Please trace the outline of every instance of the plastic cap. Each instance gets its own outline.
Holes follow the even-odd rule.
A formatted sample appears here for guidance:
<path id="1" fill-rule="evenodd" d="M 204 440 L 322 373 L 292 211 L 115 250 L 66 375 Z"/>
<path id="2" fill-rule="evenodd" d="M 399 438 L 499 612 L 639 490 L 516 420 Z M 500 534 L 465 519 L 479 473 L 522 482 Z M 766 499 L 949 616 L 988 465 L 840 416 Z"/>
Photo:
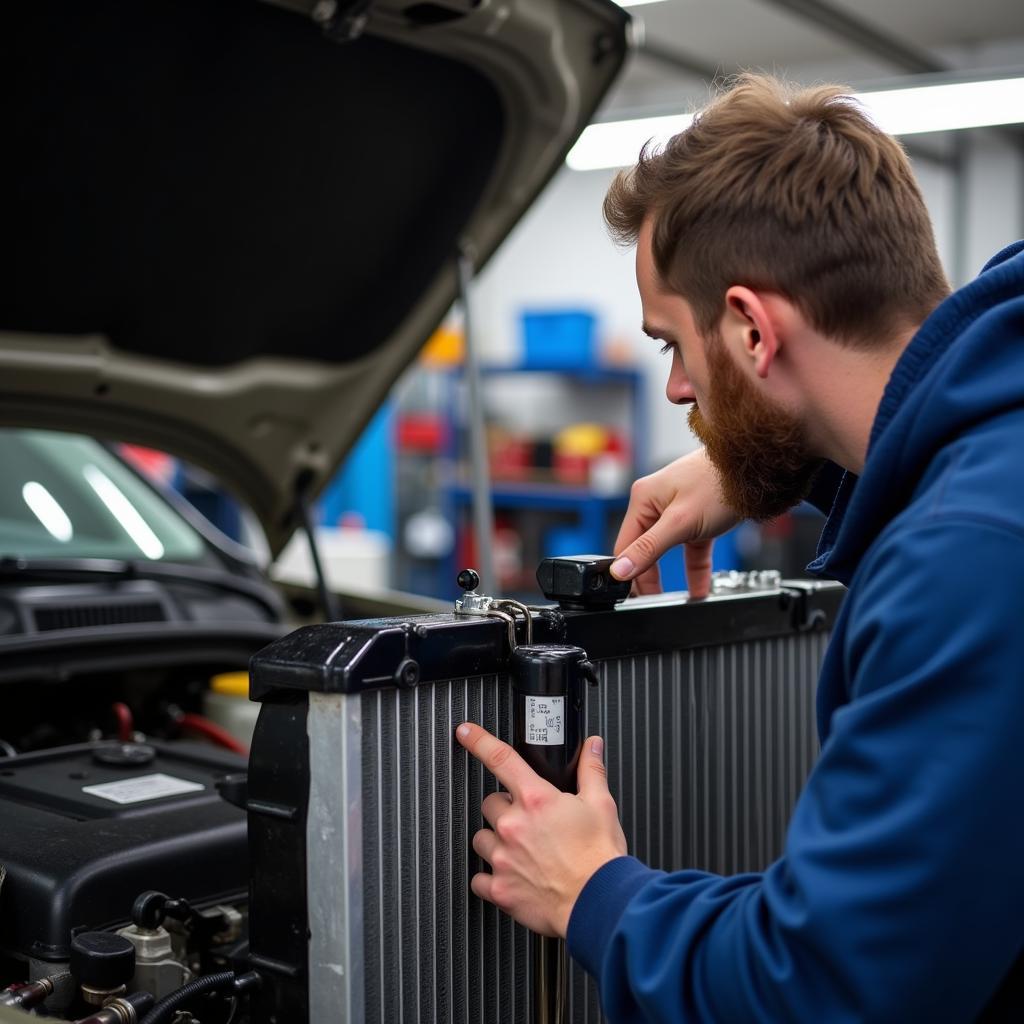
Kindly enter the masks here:
<path id="1" fill-rule="evenodd" d="M 78 983 L 100 991 L 114 990 L 127 983 L 134 976 L 136 953 L 134 945 L 125 937 L 114 933 L 97 931 L 79 934 L 71 939 L 70 970 Z"/>
<path id="2" fill-rule="evenodd" d="M 213 692 L 224 695 L 248 698 L 249 692 L 249 673 L 244 671 L 226 673 L 215 675 L 210 680 L 210 687 Z"/>

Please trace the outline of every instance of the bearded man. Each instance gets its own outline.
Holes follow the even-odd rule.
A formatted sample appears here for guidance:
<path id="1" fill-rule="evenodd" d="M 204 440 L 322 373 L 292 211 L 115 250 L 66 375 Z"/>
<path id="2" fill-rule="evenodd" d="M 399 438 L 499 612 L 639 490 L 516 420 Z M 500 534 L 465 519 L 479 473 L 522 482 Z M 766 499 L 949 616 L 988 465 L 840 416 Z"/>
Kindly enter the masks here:
<path id="1" fill-rule="evenodd" d="M 820 675 L 817 707 L 821 754 L 793 813 L 783 856 L 762 873 L 723 877 L 699 871 L 656 872 L 629 856 L 603 770 L 601 738 L 588 739 L 581 757 L 578 795 L 561 794 L 535 776 L 510 748 L 469 722 L 457 736 L 510 790 L 488 797 L 474 847 L 493 869 L 472 879 L 473 890 L 538 932 L 567 936 L 570 952 L 598 980 L 605 1014 L 613 1021 L 799 1022 L 1024 1020 L 1024 643 L 1024 243 L 1005 249 L 967 286 L 950 296 L 923 201 L 904 153 L 839 87 L 793 90 L 768 77 L 746 76 L 696 118 L 692 126 L 614 180 L 604 214 L 618 240 L 634 243 L 645 330 L 671 353 L 668 400 L 690 406 L 689 423 L 705 447 L 635 484 L 612 571 L 642 593 L 658 590 L 656 557 L 683 543 L 692 597 L 709 592 L 711 540 L 743 517 L 768 520 L 806 498 L 829 514 L 811 570 L 850 587 Z"/>

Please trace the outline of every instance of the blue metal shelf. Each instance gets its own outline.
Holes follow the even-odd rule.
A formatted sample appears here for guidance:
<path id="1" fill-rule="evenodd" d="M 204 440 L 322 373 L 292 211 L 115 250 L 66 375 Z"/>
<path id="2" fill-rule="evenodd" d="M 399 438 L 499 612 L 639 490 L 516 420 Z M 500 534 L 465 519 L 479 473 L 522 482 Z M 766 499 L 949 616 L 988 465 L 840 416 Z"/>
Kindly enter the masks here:
<path id="1" fill-rule="evenodd" d="M 554 509 L 577 508 L 584 505 L 592 505 L 604 512 L 627 505 L 629 500 L 628 491 L 609 495 L 599 494 L 586 489 L 535 483 L 512 484 L 500 482 L 492 484 L 491 492 L 495 506 L 529 508 Z M 454 500 L 460 503 L 468 503 L 473 499 L 469 486 L 452 486 L 449 491 Z"/>

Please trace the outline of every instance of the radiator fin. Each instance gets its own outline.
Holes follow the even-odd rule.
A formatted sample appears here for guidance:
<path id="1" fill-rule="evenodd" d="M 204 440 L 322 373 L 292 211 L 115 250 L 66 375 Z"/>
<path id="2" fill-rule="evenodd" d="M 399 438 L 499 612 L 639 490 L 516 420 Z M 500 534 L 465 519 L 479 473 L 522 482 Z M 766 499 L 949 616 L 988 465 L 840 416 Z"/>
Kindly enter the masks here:
<path id="1" fill-rule="evenodd" d="M 372 1024 L 528 1024 L 530 1002 L 526 931 L 469 893 L 469 877 L 480 868 L 470 840 L 482 824 L 479 804 L 497 783 L 454 743 L 453 728 L 468 718 L 507 738 L 512 731 L 510 686 L 506 677 L 490 675 L 365 694 L 362 698 L 365 915 L 366 1020 Z M 647 863 L 668 870 L 690 867 L 728 874 L 765 868 L 782 851 L 788 817 L 815 757 L 814 690 L 828 636 L 818 633 L 601 662 L 600 685 L 588 694 L 588 731 L 605 736 L 610 784 L 617 799 L 631 852 Z M 602 1019 L 595 985 L 574 965 L 568 994 L 571 1024 L 598 1024 Z"/>

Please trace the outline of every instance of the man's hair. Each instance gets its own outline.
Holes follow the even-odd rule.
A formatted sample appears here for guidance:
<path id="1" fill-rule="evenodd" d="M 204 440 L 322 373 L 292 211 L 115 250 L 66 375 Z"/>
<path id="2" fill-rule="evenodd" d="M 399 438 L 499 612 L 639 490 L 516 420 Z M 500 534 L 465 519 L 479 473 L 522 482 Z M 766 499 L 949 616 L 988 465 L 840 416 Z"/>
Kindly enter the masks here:
<path id="1" fill-rule="evenodd" d="M 815 330 L 857 348 L 884 345 L 901 329 L 920 323 L 950 291 L 938 257 L 930 220 L 908 159 L 898 142 L 875 126 L 845 88 L 831 84 L 802 90 L 765 75 L 743 74 L 658 152 L 646 144 L 635 167 L 617 174 L 604 201 L 604 217 L 615 239 L 633 245 L 648 214 L 653 217 L 653 260 L 662 284 L 689 302 L 702 335 L 712 337 L 725 310 L 725 292 L 732 284 L 779 293 L 795 303 Z"/>

